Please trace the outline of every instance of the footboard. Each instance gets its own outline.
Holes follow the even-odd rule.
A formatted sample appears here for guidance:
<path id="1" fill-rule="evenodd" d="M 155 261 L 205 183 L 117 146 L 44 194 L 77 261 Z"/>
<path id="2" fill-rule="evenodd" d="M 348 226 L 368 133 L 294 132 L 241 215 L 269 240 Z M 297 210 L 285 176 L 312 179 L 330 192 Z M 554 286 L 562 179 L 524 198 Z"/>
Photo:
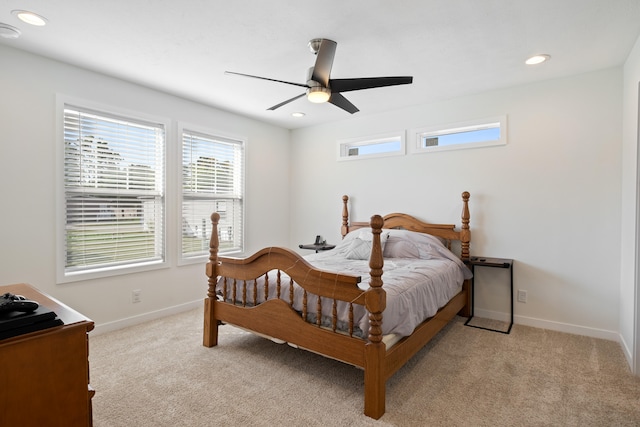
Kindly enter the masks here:
<path id="1" fill-rule="evenodd" d="M 218 257 L 218 237 L 217 230 L 219 215 L 215 213 L 211 217 L 213 225 L 210 246 L 210 254 L 207 270 L 209 288 L 205 302 L 204 345 L 210 347 L 217 345 L 218 326 L 220 322 L 228 323 L 332 357 L 360 367 L 364 366 L 364 346 L 368 343 L 380 343 L 382 315 L 385 304 L 385 294 L 382 288 L 382 251 L 379 239 L 383 219 L 377 215 L 371 219 L 374 233 L 373 253 L 379 253 L 370 260 L 371 274 L 370 288 L 364 291 L 358 287 L 361 277 L 347 275 L 316 269 L 298 254 L 286 248 L 274 247 L 265 248 L 245 259 Z M 353 317 L 354 309 L 359 306 L 368 312 L 370 328 L 366 337 L 358 336 Z"/>

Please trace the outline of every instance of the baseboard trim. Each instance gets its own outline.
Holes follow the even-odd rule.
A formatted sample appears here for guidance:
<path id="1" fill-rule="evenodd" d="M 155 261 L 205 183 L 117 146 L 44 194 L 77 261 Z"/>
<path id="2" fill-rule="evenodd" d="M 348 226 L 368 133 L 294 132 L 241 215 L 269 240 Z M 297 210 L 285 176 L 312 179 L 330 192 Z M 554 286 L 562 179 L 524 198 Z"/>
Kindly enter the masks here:
<path id="1" fill-rule="evenodd" d="M 145 313 L 138 315 L 110 322 L 99 324 L 98 323 L 91 332 L 92 337 L 93 336 L 121 329 L 149 321 L 176 314 L 196 308 L 203 307 L 203 301 L 201 300 L 191 302 L 169 307 L 163 309 Z"/>
<path id="2" fill-rule="evenodd" d="M 633 354 L 630 347 L 628 345 L 623 336 L 620 333 L 619 337 L 619 341 L 626 359 L 633 374 L 633 355 Z M 634 373 L 634 374 L 639 375 L 640 373 Z"/>
<path id="3" fill-rule="evenodd" d="M 587 327 L 565 323 L 516 315 L 514 317 L 514 323 L 527 326 L 585 336 L 613 341 L 621 343 L 621 338 L 619 332 L 600 329 Z M 474 309 L 474 316 L 481 317 L 506 322 L 510 322 L 510 314 L 508 313 L 479 309 Z"/>

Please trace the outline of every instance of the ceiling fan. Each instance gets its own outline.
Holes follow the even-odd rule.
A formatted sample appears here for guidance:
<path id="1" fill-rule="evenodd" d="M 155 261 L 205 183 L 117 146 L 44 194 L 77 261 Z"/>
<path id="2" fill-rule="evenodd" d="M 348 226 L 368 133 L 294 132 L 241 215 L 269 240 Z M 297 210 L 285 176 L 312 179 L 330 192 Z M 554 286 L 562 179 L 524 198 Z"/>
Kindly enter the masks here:
<path id="1" fill-rule="evenodd" d="M 328 102 L 352 114 L 360 110 L 340 93 L 351 91 L 412 83 L 413 77 L 409 76 L 391 77 L 378 77 L 335 79 L 329 78 L 335 54 L 337 43 L 329 39 L 317 38 L 309 41 L 309 49 L 317 56 L 314 66 L 309 68 L 306 83 L 304 84 L 256 76 L 235 72 L 225 71 L 225 74 L 237 75 L 247 77 L 282 83 L 306 88 L 305 92 L 271 107 L 267 110 L 275 110 L 306 95 L 309 101 L 316 103 Z"/>

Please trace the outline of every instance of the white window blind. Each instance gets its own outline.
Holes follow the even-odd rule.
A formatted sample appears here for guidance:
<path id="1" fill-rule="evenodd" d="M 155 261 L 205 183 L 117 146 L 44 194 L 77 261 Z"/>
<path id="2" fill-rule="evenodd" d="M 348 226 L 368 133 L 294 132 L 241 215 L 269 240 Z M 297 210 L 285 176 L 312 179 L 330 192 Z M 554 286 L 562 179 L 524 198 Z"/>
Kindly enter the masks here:
<path id="1" fill-rule="evenodd" d="M 65 270 L 65 275 L 111 268 L 120 268 L 164 260 L 164 167 L 165 133 L 164 125 L 140 121 L 66 105 L 64 111 Z"/>
<path id="2" fill-rule="evenodd" d="M 208 254 L 211 226 L 210 215 L 217 211 L 221 217 L 218 225 L 220 248 L 220 252 L 237 252 L 243 250 L 243 225 L 244 171 L 244 142 L 205 134 L 184 129 L 182 133 L 182 258 L 189 258 Z"/>

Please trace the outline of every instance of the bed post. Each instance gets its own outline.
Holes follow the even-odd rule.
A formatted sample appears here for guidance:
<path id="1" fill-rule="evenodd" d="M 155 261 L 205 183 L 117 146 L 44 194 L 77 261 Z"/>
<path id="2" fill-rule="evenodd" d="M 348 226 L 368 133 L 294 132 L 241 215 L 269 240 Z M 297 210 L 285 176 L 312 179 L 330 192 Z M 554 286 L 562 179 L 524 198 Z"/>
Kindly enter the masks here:
<path id="1" fill-rule="evenodd" d="M 466 191 L 462 193 L 463 206 L 462 215 L 461 213 L 462 229 L 460 234 L 461 246 L 461 257 L 463 261 L 468 261 L 470 256 L 470 242 L 471 234 L 469 225 L 470 219 L 470 215 L 469 210 L 468 203 L 470 196 L 469 192 Z"/>
<path id="2" fill-rule="evenodd" d="M 215 211 L 211 216 L 212 228 L 210 242 L 209 257 L 209 261 L 206 266 L 206 274 L 208 277 L 208 291 L 204 303 L 204 322 L 203 345 L 207 347 L 212 347 L 217 345 L 218 331 L 218 323 L 214 316 L 215 289 L 217 278 L 217 272 L 218 260 L 217 256 L 219 247 L 218 226 L 220 215 Z"/>
<path id="3" fill-rule="evenodd" d="M 349 231 L 349 216 L 347 204 L 349 198 L 347 195 L 343 195 L 342 200 L 343 200 L 342 219 L 342 225 L 341 230 L 342 238 L 344 238 Z"/>
<path id="4" fill-rule="evenodd" d="M 463 262 L 468 263 L 470 258 L 470 243 L 471 235 L 469 223 L 470 221 L 470 216 L 468 204 L 470 193 L 466 191 L 462 193 L 463 207 L 461 218 L 462 223 L 460 236 L 461 244 L 461 258 Z M 459 313 L 462 317 L 467 317 L 471 316 L 472 309 L 471 308 L 473 303 L 472 298 L 471 280 L 465 280 L 463 284 L 463 289 L 466 289 L 467 293 L 466 304 Z"/>
<path id="5" fill-rule="evenodd" d="M 370 268 L 370 288 L 366 291 L 365 302 L 369 315 L 370 325 L 368 341 L 365 347 L 365 358 L 364 375 L 365 391 L 364 414 L 378 420 L 385 412 L 385 399 L 386 377 L 384 365 L 385 346 L 382 340 L 382 328 L 383 312 L 386 306 L 386 293 L 382 286 L 383 263 L 384 265 L 380 235 L 384 222 L 383 217 L 374 214 L 370 223 L 373 235 L 372 248 L 369 264 Z"/>

